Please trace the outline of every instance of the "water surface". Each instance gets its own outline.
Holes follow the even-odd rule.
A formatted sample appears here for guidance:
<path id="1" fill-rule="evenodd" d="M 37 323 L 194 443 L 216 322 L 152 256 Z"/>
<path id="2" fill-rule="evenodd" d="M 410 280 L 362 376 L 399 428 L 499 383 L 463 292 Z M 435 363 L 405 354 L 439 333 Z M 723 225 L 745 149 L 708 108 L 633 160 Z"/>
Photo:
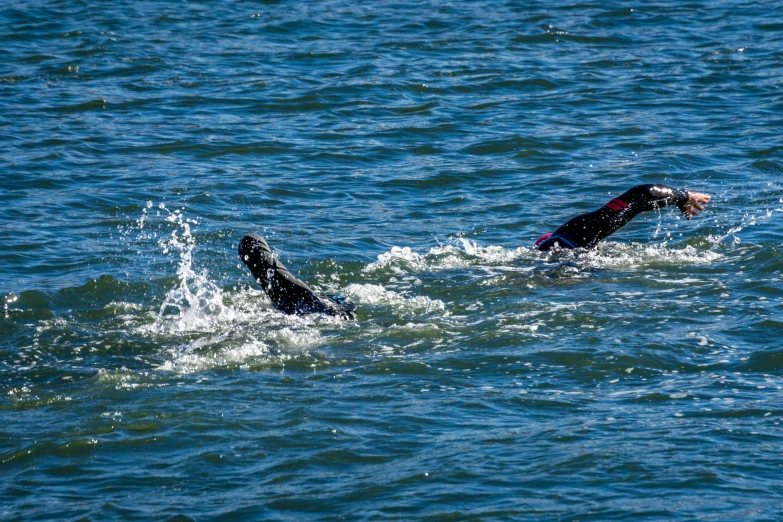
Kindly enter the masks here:
<path id="1" fill-rule="evenodd" d="M 405 2 L 331 2 L 23 2 L 0 13 L 0 295 L 0 519 L 23 520 L 773 520 L 783 518 L 781 291 L 783 58 L 783 9 L 775 2 Z M 666 183 L 712 194 L 708 211 L 688 222 L 674 208 L 643 215 L 593 251 L 540 253 L 530 247 L 537 237 L 639 183 Z M 290 318 L 275 311 L 236 257 L 237 242 L 247 232 L 262 233 L 287 265 L 319 291 L 344 294 L 359 306 L 355 323 L 317 315 Z"/>

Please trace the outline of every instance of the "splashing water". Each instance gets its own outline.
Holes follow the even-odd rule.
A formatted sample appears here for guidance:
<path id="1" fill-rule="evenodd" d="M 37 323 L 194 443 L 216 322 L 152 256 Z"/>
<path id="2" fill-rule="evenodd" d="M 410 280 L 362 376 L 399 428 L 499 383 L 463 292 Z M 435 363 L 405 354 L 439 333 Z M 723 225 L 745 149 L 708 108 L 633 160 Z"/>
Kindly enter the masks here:
<path id="1" fill-rule="evenodd" d="M 328 323 L 330 318 L 287 316 L 272 310 L 263 292 L 248 286 L 225 291 L 218 286 L 205 268 L 197 268 L 196 252 L 198 246 L 194 232 L 199 220 L 186 217 L 183 210 L 170 210 L 162 203 L 158 205 L 155 214 L 147 211 L 155 206 L 149 201 L 132 227 L 123 228 L 123 234 L 129 237 L 134 230 L 139 240 L 154 239 L 162 254 L 176 265 L 176 285 L 169 289 L 154 315 L 154 323 L 139 326 L 136 331 L 145 335 L 152 335 L 167 345 L 172 341 L 176 345 L 163 348 L 166 360 L 156 365 L 155 369 L 160 371 L 187 374 L 215 368 L 237 367 L 246 368 L 251 364 L 280 364 L 320 344 L 322 340 L 318 327 L 322 323 Z"/>
<path id="2" fill-rule="evenodd" d="M 458 244 L 441 245 L 432 248 L 424 255 L 415 252 L 409 247 L 400 247 L 394 246 L 390 251 L 378 255 L 376 261 L 369 264 L 362 270 L 367 273 L 383 270 L 388 270 L 397 275 L 401 275 L 411 272 L 469 267 L 478 263 L 498 264 L 512 262 L 530 255 L 530 249 L 523 247 L 508 249 L 501 246 L 481 246 L 476 242 L 466 238 L 457 238 Z"/>
<path id="3" fill-rule="evenodd" d="M 154 366 L 157 370 L 176 373 L 194 373 L 218 367 L 246 368 L 258 364 L 278 364 L 307 354 L 309 350 L 324 343 L 323 327 L 345 329 L 331 318 L 316 316 L 286 316 L 271 309 L 264 293 L 250 285 L 226 289 L 219 287 L 206 269 L 198 267 L 196 231 L 199 221 L 189 218 L 184 210 L 170 210 L 162 203 L 156 206 L 149 201 L 132 227 L 140 239 L 153 240 L 162 253 L 176 268 L 176 279 L 152 314 L 155 322 L 142 325 L 136 331 L 162 340 L 165 360 Z M 482 288 L 509 285 L 538 285 L 536 277 L 548 275 L 553 266 L 563 268 L 565 277 L 578 278 L 596 268 L 633 269 L 646 266 L 692 264 L 708 264 L 722 257 L 718 253 L 689 246 L 674 249 L 665 243 L 648 245 L 607 242 L 588 252 L 557 251 L 542 253 L 527 246 L 512 248 L 484 244 L 459 236 L 448 244 L 434 246 L 422 254 L 409 247 L 393 247 L 359 270 L 364 281 L 348 281 L 340 291 L 370 313 L 370 320 L 393 323 L 401 317 L 421 319 L 439 324 L 472 309 L 473 297 L 464 302 L 441 293 L 430 279 L 443 277 L 434 274 L 456 270 Z M 389 280 L 382 284 L 379 278 Z"/>
<path id="4" fill-rule="evenodd" d="M 575 263 L 577 267 L 584 269 L 607 268 L 636 268 L 640 266 L 664 264 L 710 264 L 721 258 L 721 254 L 711 250 L 703 250 L 689 245 L 682 248 L 672 248 L 665 243 L 651 244 L 605 242 L 590 250 L 568 250 L 554 249 L 544 254 L 532 248 L 522 247 L 510 249 L 495 245 L 483 246 L 469 239 L 459 237 L 458 244 L 434 247 L 423 255 L 415 252 L 408 247 L 393 247 L 390 251 L 377 256 L 377 260 L 364 267 L 363 272 L 370 273 L 386 270 L 397 276 L 432 270 L 442 270 L 479 266 L 523 270 L 533 268 L 515 266 L 527 262 L 534 263 L 542 261 L 560 263 L 564 262 Z"/>
<path id="5" fill-rule="evenodd" d="M 437 299 L 432 299 L 426 296 L 407 297 L 399 293 L 387 289 L 380 285 L 372 284 L 349 284 L 344 292 L 355 302 L 360 305 L 376 305 L 389 306 L 393 307 L 400 312 L 405 312 L 421 314 L 421 313 L 444 312 L 448 315 L 443 302 Z"/>
<path id="6" fill-rule="evenodd" d="M 683 248 L 670 248 L 666 244 L 654 245 L 647 245 L 636 243 L 620 243 L 608 242 L 600 244 L 595 249 L 579 252 L 560 252 L 561 259 L 575 261 L 582 269 L 631 268 L 637 268 L 645 266 L 674 265 L 678 266 L 684 264 L 697 265 L 713 263 L 722 257 L 719 253 L 709 250 L 701 250 L 689 245 Z"/>
<path id="7" fill-rule="evenodd" d="M 714 247 L 725 243 L 730 240 L 730 246 L 735 247 L 741 244 L 742 240 L 739 235 L 744 229 L 766 223 L 772 219 L 775 213 L 783 212 L 783 208 L 773 208 L 753 211 L 751 212 L 747 211 L 743 213 L 738 224 L 732 226 L 722 234 L 711 234 L 706 238 Z"/>
<path id="8" fill-rule="evenodd" d="M 168 238 L 158 242 L 164 254 L 175 251 L 180 255 L 177 270 L 178 286 L 170 290 L 161 305 L 154 327 L 156 333 L 168 332 L 212 331 L 216 322 L 232 322 L 237 320 L 237 313 L 232 307 L 224 305 L 224 292 L 210 280 L 206 268 L 198 271 L 193 268 L 193 252 L 195 244 L 190 225 L 198 224 L 196 220 L 185 218 L 179 209 L 166 216 L 166 221 L 175 227 Z"/>

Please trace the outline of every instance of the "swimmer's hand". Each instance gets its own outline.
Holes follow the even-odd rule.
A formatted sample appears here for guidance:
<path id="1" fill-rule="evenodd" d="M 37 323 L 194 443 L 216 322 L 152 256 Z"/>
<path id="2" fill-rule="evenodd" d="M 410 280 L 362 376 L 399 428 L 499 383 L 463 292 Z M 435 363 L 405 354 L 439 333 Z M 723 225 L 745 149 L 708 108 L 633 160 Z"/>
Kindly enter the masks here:
<path id="1" fill-rule="evenodd" d="M 685 217 L 690 220 L 694 216 L 696 216 L 699 212 L 703 211 L 705 205 L 709 202 L 711 198 L 709 195 L 701 193 L 688 191 L 688 201 L 679 207 Z"/>

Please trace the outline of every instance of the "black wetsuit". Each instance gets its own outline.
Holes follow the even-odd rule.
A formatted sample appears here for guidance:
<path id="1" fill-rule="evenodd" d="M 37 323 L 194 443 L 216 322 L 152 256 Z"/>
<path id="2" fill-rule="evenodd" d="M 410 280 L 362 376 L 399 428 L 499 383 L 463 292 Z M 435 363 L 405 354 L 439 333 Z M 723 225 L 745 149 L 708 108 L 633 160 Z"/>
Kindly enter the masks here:
<path id="1" fill-rule="evenodd" d="M 618 230 L 629 222 L 641 212 L 653 210 L 670 205 L 676 205 L 681 208 L 689 199 L 688 192 L 663 185 L 651 184 L 635 186 L 597 210 L 576 217 L 561 226 L 547 239 L 538 244 L 539 250 L 545 251 L 557 245 L 563 248 L 589 248 L 594 246 L 600 241 Z"/>
<path id="2" fill-rule="evenodd" d="M 274 256 L 266 241 L 260 236 L 256 234 L 249 234 L 242 239 L 239 245 L 239 254 L 241 259 L 250 270 L 253 276 L 270 298 L 276 309 L 288 314 L 324 313 L 349 319 L 355 319 L 354 306 L 346 301 L 342 296 L 319 296 L 305 283 L 294 276 Z"/>
<path id="3" fill-rule="evenodd" d="M 688 192 L 663 185 L 640 185 L 630 189 L 598 210 L 575 217 L 560 227 L 551 236 L 536 245 L 543 252 L 557 245 L 563 248 L 589 248 L 618 230 L 640 213 L 671 205 L 683 206 L 689 199 Z M 342 296 L 318 296 L 308 285 L 291 274 L 274 256 L 265 240 L 257 234 L 249 234 L 242 239 L 239 245 L 239 255 L 278 310 L 290 314 L 324 313 L 349 319 L 355 319 L 355 306 L 346 302 Z"/>

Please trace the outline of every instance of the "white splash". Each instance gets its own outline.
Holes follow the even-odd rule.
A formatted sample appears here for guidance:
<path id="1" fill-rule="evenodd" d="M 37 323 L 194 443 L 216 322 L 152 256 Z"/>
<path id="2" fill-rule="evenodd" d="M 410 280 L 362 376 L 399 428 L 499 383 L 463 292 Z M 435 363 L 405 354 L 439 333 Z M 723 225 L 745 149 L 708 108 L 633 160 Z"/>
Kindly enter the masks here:
<path id="1" fill-rule="evenodd" d="M 775 208 L 771 209 L 760 209 L 753 211 L 746 211 L 740 219 L 740 223 L 730 227 L 725 233 L 709 235 L 706 239 L 715 246 L 729 242 L 731 246 L 736 247 L 743 241 L 739 235 L 745 228 L 752 227 L 767 222 L 773 217 L 775 213 L 783 212 L 783 208 Z M 782 197 L 779 202 L 783 202 Z"/>
<path id="2" fill-rule="evenodd" d="M 688 264 L 710 264 L 721 258 L 721 254 L 710 250 L 698 249 L 692 246 L 681 248 L 673 248 L 664 243 L 649 245 L 634 243 L 629 244 L 610 242 L 601 243 L 596 249 L 571 251 L 557 249 L 544 253 L 526 246 L 511 249 L 495 245 L 483 246 L 467 238 L 458 238 L 458 245 L 436 246 L 423 255 L 416 253 L 409 247 L 393 247 L 389 252 L 378 255 L 378 260 L 364 267 L 363 272 L 371 272 L 383 269 L 389 270 L 396 275 L 403 275 L 430 270 L 443 270 L 476 266 L 491 267 L 495 270 L 527 271 L 533 269 L 536 260 L 546 259 L 560 262 L 565 261 L 573 263 L 576 271 L 582 268 L 635 268 L 641 266 L 667 264 L 679 265 Z"/>
<path id="3" fill-rule="evenodd" d="M 374 305 L 391 306 L 403 311 L 420 313 L 445 312 L 445 306 L 442 301 L 423 296 L 406 297 L 396 292 L 387 289 L 380 285 L 368 284 L 349 284 L 345 290 L 345 294 L 353 301 L 359 305 Z"/>
<path id="4" fill-rule="evenodd" d="M 395 246 L 388 252 L 378 255 L 376 261 L 369 264 L 362 271 L 371 272 L 386 269 L 397 275 L 402 275 L 415 272 L 471 267 L 476 264 L 491 264 L 495 265 L 509 263 L 524 257 L 530 257 L 530 248 L 520 247 L 513 249 L 508 249 L 501 246 L 482 246 L 477 243 L 466 238 L 457 238 L 457 244 L 440 245 L 432 248 L 425 254 L 420 254 L 414 251 L 409 247 L 401 247 Z"/>
<path id="5" fill-rule="evenodd" d="M 495 264 L 508 263 L 529 255 L 529 249 L 525 247 L 520 247 L 510 250 L 500 246 L 489 245 L 485 247 L 467 238 L 459 238 L 464 253 L 485 262 Z M 430 254 L 436 255 L 439 254 L 438 249 L 431 249 Z"/>
<path id="6" fill-rule="evenodd" d="M 635 243 L 628 244 L 609 242 L 600 244 L 597 248 L 592 250 L 567 253 L 569 258 L 573 256 L 572 260 L 584 268 L 634 268 L 653 265 L 674 265 L 678 266 L 686 264 L 693 265 L 710 264 L 723 257 L 719 253 L 709 250 L 698 249 L 690 245 L 683 248 L 670 248 L 666 244 L 646 245 Z"/>
<path id="7" fill-rule="evenodd" d="M 149 312 L 154 321 L 150 324 L 149 319 L 140 321 L 138 306 L 116 302 L 108 305 L 120 312 L 129 312 L 138 333 L 156 338 L 169 347 L 162 350 L 165 361 L 156 366 L 156 370 L 177 373 L 194 373 L 218 367 L 244 367 L 253 363 L 267 364 L 271 361 L 279 362 L 298 355 L 323 342 L 319 326 L 323 324 L 340 325 L 340 319 L 315 314 L 306 316 L 290 316 L 274 311 L 265 293 L 253 287 L 249 277 L 246 285 L 238 285 L 229 290 L 219 287 L 205 268 L 197 269 L 197 245 L 193 232 L 198 221 L 185 216 L 182 210 L 169 211 L 163 203 L 158 205 L 155 214 L 146 212 L 155 205 L 148 202 L 134 228 L 122 229 L 125 236 L 135 230 L 141 240 L 155 239 L 163 255 L 171 259 L 176 267 L 176 283 L 168 291 L 159 307 Z"/>
<path id="8" fill-rule="evenodd" d="M 171 358 L 158 366 L 156 370 L 184 374 L 200 372 L 220 367 L 247 367 L 250 359 L 260 357 L 267 357 L 271 354 L 270 347 L 261 340 L 253 340 L 239 346 L 214 350 L 199 350 L 191 345 L 170 351 Z"/>
<path id="9" fill-rule="evenodd" d="M 396 273 L 401 274 L 406 272 L 403 267 L 409 270 L 419 271 L 426 269 L 426 264 L 423 256 L 415 252 L 409 247 L 401 247 L 393 246 L 390 252 L 379 254 L 376 261 L 370 264 L 362 270 L 368 272 L 388 268 Z"/>
<path id="10" fill-rule="evenodd" d="M 239 318 L 234 308 L 225 304 L 222 290 L 210 280 L 206 270 L 196 271 L 193 267 L 193 251 L 195 243 L 191 230 L 191 224 L 197 224 L 195 220 L 185 218 L 179 209 L 166 216 L 166 221 L 176 226 L 169 237 L 159 242 L 164 254 L 171 252 L 179 252 L 179 260 L 177 272 L 179 284 L 168 292 L 160 308 L 154 327 L 155 333 L 163 333 L 197 331 L 212 331 L 216 323 L 228 323 L 237 321 Z"/>

